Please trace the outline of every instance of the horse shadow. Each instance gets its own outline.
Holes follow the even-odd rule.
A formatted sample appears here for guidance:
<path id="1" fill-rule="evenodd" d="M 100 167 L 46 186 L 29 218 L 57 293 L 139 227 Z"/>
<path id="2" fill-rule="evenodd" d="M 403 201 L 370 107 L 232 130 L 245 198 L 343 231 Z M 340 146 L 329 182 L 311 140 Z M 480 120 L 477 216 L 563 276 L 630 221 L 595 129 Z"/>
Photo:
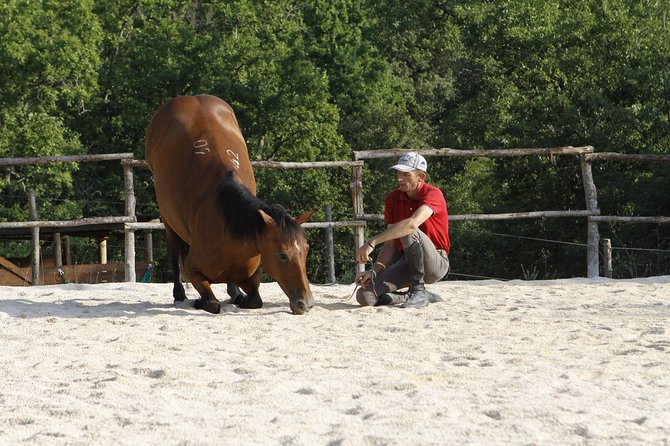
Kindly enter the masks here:
<path id="1" fill-rule="evenodd" d="M 176 304 L 172 302 L 161 303 L 142 301 L 129 303 L 125 302 L 104 300 L 93 298 L 79 299 L 64 299 L 57 302 L 45 302 L 21 298 L 0 300 L 0 314 L 5 314 L 9 317 L 27 319 L 67 318 L 80 319 L 90 319 L 120 317 L 131 318 L 141 316 L 154 316 L 165 315 L 177 317 L 211 317 L 218 316 L 203 311 L 194 309 L 192 299 L 187 299 L 187 302 Z M 324 303 L 320 302 L 315 302 L 314 306 L 330 311 L 354 310 L 360 306 L 341 302 Z M 220 315 L 233 315 L 245 316 L 262 314 L 252 310 L 243 310 L 229 304 L 222 303 Z M 283 304 L 271 302 L 264 305 L 264 308 L 271 310 L 261 313 L 266 316 L 279 313 L 291 313 L 289 309 Z"/>
<path id="2" fill-rule="evenodd" d="M 103 300 L 94 298 L 80 299 L 66 299 L 56 302 L 44 302 L 22 298 L 0 300 L 0 312 L 10 317 L 28 319 L 53 318 L 74 318 L 87 319 L 117 317 L 132 317 L 164 314 L 174 316 L 207 316 L 210 314 L 191 308 L 181 308 L 173 303 L 158 304 L 154 302 L 144 301 L 130 303 L 126 302 Z"/>

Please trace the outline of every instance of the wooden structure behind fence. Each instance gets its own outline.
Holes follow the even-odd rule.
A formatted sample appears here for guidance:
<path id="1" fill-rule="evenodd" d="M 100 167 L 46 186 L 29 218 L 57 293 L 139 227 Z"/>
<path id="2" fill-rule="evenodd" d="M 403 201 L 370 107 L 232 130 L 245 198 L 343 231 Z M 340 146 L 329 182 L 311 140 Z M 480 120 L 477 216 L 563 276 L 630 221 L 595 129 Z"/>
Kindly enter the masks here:
<path id="1" fill-rule="evenodd" d="M 652 155 L 609 153 L 595 153 L 592 146 L 552 148 L 483 150 L 429 149 L 416 151 L 427 157 L 462 157 L 471 158 L 480 157 L 497 158 L 527 156 L 575 156 L 579 159 L 585 196 L 585 209 L 567 210 L 538 210 L 499 214 L 483 214 L 449 215 L 451 221 L 578 217 L 587 219 L 587 278 L 599 277 L 599 222 L 670 223 L 670 216 L 602 216 L 598 207 L 597 189 L 593 179 L 591 163 L 600 160 L 659 162 L 670 162 L 670 155 Z M 98 217 L 64 221 L 40 221 L 35 219 L 25 222 L 0 222 L 0 230 L 15 228 L 31 228 L 33 244 L 39 243 L 39 228 L 49 228 L 122 224 L 125 237 L 125 281 L 136 282 L 135 263 L 135 230 L 149 231 L 164 228 L 161 223 L 138 222 L 135 211 L 136 203 L 134 188 L 133 168 L 147 168 L 145 160 L 136 160 L 130 152 L 117 154 L 0 159 L 0 166 L 39 164 L 58 162 L 83 162 L 120 160 L 124 175 L 125 216 Z M 383 220 L 383 215 L 365 214 L 363 190 L 363 169 L 365 160 L 385 158 L 396 158 L 410 150 L 391 150 L 353 151 L 353 161 L 291 162 L 253 161 L 252 165 L 256 168 L 306 169 L 321 168 L 351 168 L 352 220 L 346 221 L 304 223 L 305 228 L 334 228 L 355 227 L 353 250 L 364 243 L 366 222 Z M 39 250 L 34 248 L 32 252 L 34 272 L 38 270 Z M 37 277 L 33 272 L 33 283 L 37 284 Z"/>

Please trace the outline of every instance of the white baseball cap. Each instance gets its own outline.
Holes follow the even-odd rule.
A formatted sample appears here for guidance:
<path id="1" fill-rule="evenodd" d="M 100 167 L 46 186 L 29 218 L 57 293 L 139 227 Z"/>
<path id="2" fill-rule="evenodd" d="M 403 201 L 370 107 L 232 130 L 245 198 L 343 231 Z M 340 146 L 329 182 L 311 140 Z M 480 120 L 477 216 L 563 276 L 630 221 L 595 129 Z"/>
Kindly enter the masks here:
<path id="1" fill-rule="evenodd" d="M 427 163 L 425 158 L 421 155 L 415 152 L 408 152 L 400 157 L 397 164 L 394 165 L 390 168 L 403 172 L 408 172 L 417 169 L 426 172 L 427 170 Z"/>

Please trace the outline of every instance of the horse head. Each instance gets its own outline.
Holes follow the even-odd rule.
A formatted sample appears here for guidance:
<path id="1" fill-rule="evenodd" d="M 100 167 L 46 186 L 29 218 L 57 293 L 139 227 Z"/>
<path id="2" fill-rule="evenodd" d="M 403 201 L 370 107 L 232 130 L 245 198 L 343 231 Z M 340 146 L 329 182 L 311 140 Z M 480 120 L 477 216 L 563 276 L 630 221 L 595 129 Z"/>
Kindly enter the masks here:
<path id="1" fill-rule="evenodd" d="M 304 314 L 313 307 L 313 298 L 306 272 L 306 260 L 309 248 L 304 233 L 300 225 L 308 220 L 313 215 L 314 211 L 307 212 L 293 219 L 284 214 L 274 218 L 262 210 L 258 210 L 266 223 L 258 247 L 261 257 L 261 263 L 265 272 L 277 281 L 283 291 L 289 298 L 291 311 L 295 314 Z"/>

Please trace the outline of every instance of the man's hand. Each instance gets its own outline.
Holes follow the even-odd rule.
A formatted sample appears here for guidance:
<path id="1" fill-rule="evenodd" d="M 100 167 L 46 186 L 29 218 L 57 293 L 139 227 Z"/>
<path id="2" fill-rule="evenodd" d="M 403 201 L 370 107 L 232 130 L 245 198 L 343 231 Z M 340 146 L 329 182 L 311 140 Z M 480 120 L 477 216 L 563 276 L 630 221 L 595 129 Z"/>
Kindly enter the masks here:
<path id="1" fill-rule="evenodd" d="M 373 247 L 371 246 L 366 242 L 361 247 L 360 246 L 356 252 L 356 261 L 361 264 L 363 264 L 370 260 L 369 256 L 372 251 L 373 251 Z"/>
<path id="2" fill-rule="evenodd" d="M 365 287 L 369 285 L 372 281 L 373 277 L 373 273 L 370 271 L 364 271 L 360 273 L 359 273 L 355 280 L 356 284 L 362 287 Z"/>

